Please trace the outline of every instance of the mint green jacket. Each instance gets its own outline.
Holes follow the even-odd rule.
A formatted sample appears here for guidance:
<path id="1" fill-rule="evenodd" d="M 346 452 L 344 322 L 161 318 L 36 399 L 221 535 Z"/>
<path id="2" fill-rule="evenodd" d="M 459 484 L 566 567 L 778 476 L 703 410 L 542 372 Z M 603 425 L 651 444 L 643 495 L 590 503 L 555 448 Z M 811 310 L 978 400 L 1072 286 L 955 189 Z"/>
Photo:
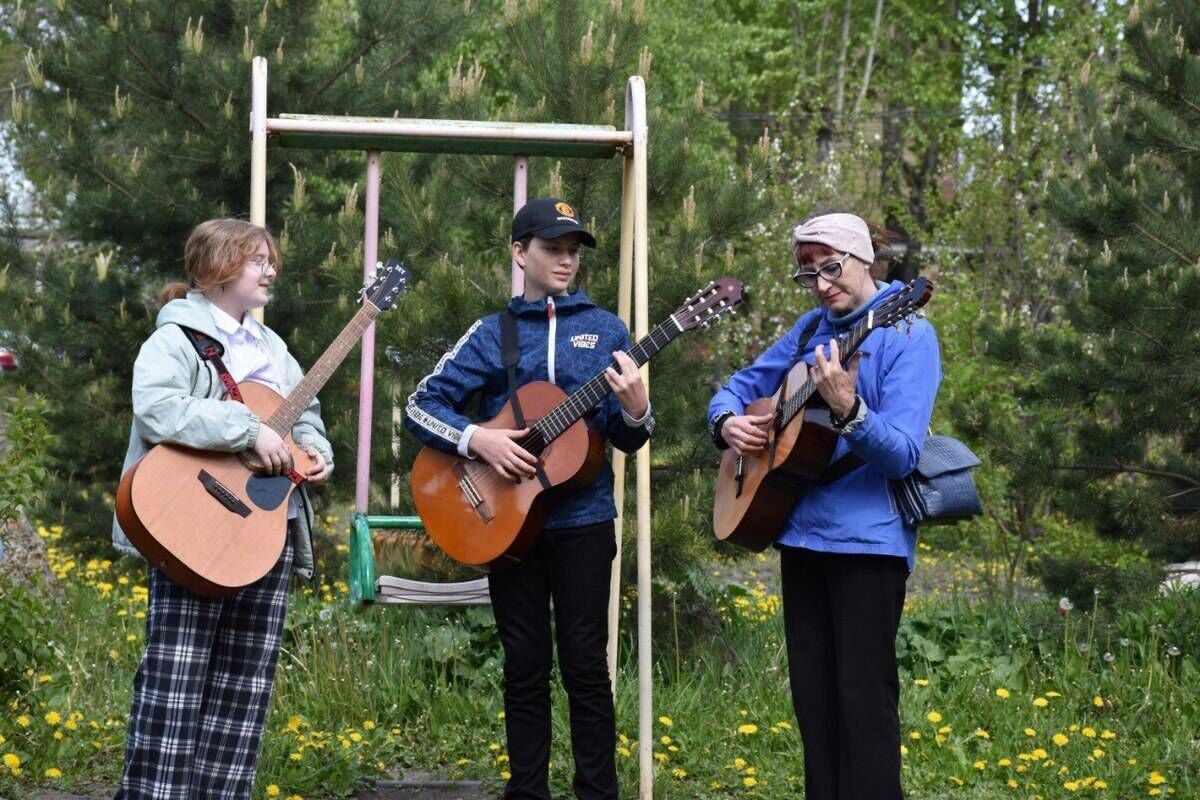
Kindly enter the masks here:
<path id="1" fill-rule="evenodd" d="M 143 343 L 135 362 L 132 385 L 133 422 L 122 474 L 159 442 L 171 442 L 200 450 L 238 452 L 254 446 L 260 419 L 243 403 L 222 400 L 225 391 L 214 366 L 201 358 L 178 325 L 184 325 L 218 338 L 208 300 L 201 293 L 189 293 L 186 298 L 170 301 L 158 313 L 155 332 Z M 314 515 L 305 485 L 299 486 L 299 515 L 289 524 L 294 548 L 294 572 L 311 579 L 314 563 L 311 531 Z M 333 456 L 320 415 L 319 402 L 315 398 L 291 430 L 295 443 L 317 449 L 332 468 Z M 268 327 L 248 317 L 244 324 L 259 327 L 273 361 L 282 372 L 285 397 L 300 381 L 304 375 L 282 339 Z M 114 516 L 112 531 L 113 544 L 124 553 L 138 555 Z"/>

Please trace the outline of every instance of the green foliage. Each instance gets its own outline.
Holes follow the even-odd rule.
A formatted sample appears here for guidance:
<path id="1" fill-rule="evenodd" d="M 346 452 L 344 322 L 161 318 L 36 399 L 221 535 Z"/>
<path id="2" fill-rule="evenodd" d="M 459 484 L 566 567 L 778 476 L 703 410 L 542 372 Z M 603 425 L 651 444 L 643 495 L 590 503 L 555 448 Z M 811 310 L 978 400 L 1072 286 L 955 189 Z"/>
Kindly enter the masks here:
<path id="1" fill-rule="evenodd" d="M 34 187 L 23 225 L 39 224 L 43 240 L 36 250 L 21 250 L 16 213 L 6 213 L 0 284 L 0 329 L 24 360 L 17 380 L 49 398 L 51 428 L 66 433 L 51 451 L 62 478 L 50 487 L 47 511 L 77 534 L 105 529 L 128 435 L 130 370 L 139 345 L 152 331 L 160 286 L 181 278 L 182 246 L 190 228 L 207 217 L 247 214 L 250 163 L 246 124 L 250 111 L 250 58 L 269 57 L 269 111 L 421 117 L 431 105 L 420 79 L 432 60 L 475 23 L 459 6 L 414 2 L 292 0 L 286 3 L 196 2 L 133 5 L 96 2 L 26 4 L 21 13 L 6 18 L 6 32 L 26 58 L 25 74 L 12 99 L 11 137 L 14 160 Z M 284 337 L 301 364 L 310 365 L 349 318 L 362 262 L 360 192 L 363 168 L 359 154 L 274 150 L 268 161 L 267 222 L 279 238 L 286 268 L 266 317 Z M 356 378 L 343 369 L 323 394 L 327 420 L 337 423 L 354 413 Z M 337 425 L 339 453 L 345 459 L 355 426 Z M 347 493 L 354 470 L 336 471 L 333 492 Z M 107 536 L 95 536 L 92 545 L 102 547 Z"/>
<path id="2" fill-rule="evenodd" d="M 50 434 L 46 420 L 46 402 L 41 396 L 28 394 L 22 387 L 11 397 L 0 396 L 0 522 L 13 519 L 42 495 L 51 477 L 48 452 L 54 437 Z"/>
<path id="3" fill-rule="evenodd" d="M 905 795 L 921 800 L 958 796 L 1011 797 L 1010 779 L 1029 795 L 1067 796 L 1066 783 L 1102 779 L 1114 796 L 1144 796 L 1153 772 L 1180 797 L 1195 795 L 1200 779 L 1190 752 L 1199 706 L 1200 591 L 1150 596 L 1136 608 L 1112 614 L 1094 597 L 1059 615 L 1055 600 L 1040 597 L 1004 604 L 910 597 L 898 639 Z M 281 795 L 348 797 L 390 770 L 412 768 L 453 779 L 477 779 L 498 792 L 505 769 L 499 647 L 487 609 L 383 608 L 353 612 L 340 583 L 331 578 L 295 592 L 263 747 L 256 797 L 277 785 Z M 802 750 L 790 702 L 774 556 L 747 564 L 723 565 L 656 586 L 653 679 L 654 795 L 670 799 L 791 795 L 802 780 Z M 49 613 L 26 587 L 5 595 L 0 622 L 57 619 L 54 628 L 18 632 L 31 658 L 19 672 L 0 725 L 0 753 L 19 757 L 21 775 L 0 767 L 0 793 L 17 798 L 46 786 L 60 790 L 116 781 L 123 749 L 130 682 L 143 648 L 144 572 L 124 573 L 117 564 L 81 563 L 64 582 L 64 606 Z M 635 614 L 629 602 L 621 615 L 621 646 L 617 677 L 618 765 L 623 797 L 638 785 Z M 569 794 L 572 770 L 566 697 L 556 678 L 553 684 L 554 734 L 551 780 L 555 795 Z M 73 557 L 63 550 L 55 567 Z M 63 778 L 44 776 L 53 766 Z"/>
<path id="4" fill-rule="evenodd" d="M 9 579 L 0 578 L 0 698 L 9 698 L 31 683 L 25 671 L 53 664 L 54 653 L 47 640 L 45 623 L 52 611 L 51 603 L 42 592 L 23 585 L 11 583 Z"/>
<path id="5" fill-rule="evenodd" d="M 1092 523 L 1102 535 L 1145 541 L 1159 557 L 1191 557 L 1200 545 L 1200 452 L 1194 432 L 1200 422 L 1195 404 L 1180 400 L 1197 394 L 1198 351 L 1194 345 L 1192 311 L 1200 295 L 1199 251 L 1187 233 L 1195 224 L 1195 203 L 1200 187 L 1189 151 L 1197 132 L 1192 105 L 1200 60 L 1200 15 L 1191 4 L 1166 2 L 1132 10 L 1126 36 L 1133 59 L 1114 94 L 1096 90 L 1085 74 L 1076 96 L 1080 107 L 1070 166 L 1050 187 L 1049 208 L 1075 238 L 1069 274 L 1055 284 L 1063 324 L 1036 327 L 1015 316 L 989 337 L 999 356 L 1034 378 L 1018 387 L 1019 401 L 1036 420 L 1025 445 L 1016 445 L 1011 463 L 1026 462 L 1026 486 L 1035 481 L 1055 489 L 1056 506 Z"/>

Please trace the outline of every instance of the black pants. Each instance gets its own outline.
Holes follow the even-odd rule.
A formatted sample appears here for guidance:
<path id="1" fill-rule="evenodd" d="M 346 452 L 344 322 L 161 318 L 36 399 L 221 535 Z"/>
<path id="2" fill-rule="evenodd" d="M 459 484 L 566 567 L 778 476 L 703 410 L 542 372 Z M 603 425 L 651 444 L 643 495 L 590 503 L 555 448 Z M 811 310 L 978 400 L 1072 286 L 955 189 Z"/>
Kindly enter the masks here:
<path id="1" fill-rule="evenodd" d="M 575 767 L 574 790 L 580 800 L 615 800 L 618 796 L 614 751 L 616 734 L 611 683 L 607 665 L 608 613 L 611 565 L 616 552 L 613 522 L 581 527 L 544 531 L 535 547 L 517 567 L 489 575 L 490 597 L 505 655 L 505 720 L 511 776 L 503 796 L 515 800 L 550 800 L 548 781 L 551 735 L 550 677 L 552 662 L 550 604 L 553 599 L 555 631 L 560 669 L 569 704 L 572 747 Z"/>
<path id="2" fill-rule="evenodd" d="M 804 748 L 806 800 L 902 800 L 900 778 L 899 686 L 895 653 L 895 639 L 902 610 L 908 571 L 905 559 L 897 557 L 822 553 L 803 549 L 783 548 L 781 554 L 783 604 L 791 690 Z"/>

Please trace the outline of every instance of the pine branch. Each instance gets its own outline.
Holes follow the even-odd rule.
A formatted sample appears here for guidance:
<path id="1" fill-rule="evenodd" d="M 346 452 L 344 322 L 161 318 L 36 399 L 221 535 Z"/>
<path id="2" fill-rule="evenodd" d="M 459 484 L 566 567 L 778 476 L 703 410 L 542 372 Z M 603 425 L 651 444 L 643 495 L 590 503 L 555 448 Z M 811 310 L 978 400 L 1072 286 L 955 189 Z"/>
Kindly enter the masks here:
<path id="1" fill-rule="evenodd" d="M 130 83 L 128 85 L 138 90 L 147 96 L 169 106 L 173 106 L 207 132 L 210 127 L 200 116 L 175 97 L 169 85 L 165 84 L 151 66 L 147 64 L 139 52 L 135 50 L 126 42 L 126 50 L 138 63 L 146 74 L 151 78 L 168 97 L 164 98 L 156 97 L 142 90 L 134 84 Z"/>
<path id="2" fill-rule="evenodd" d="M 1082 471 L 1103 472 L 1112 474 L 1121 473 L 1143 474 L 1178 481 L 1200 489 L 1200 479 L 1172 471 L 1128 465 L 1115 460 L 1112 465 L 1090 464 L 1062 465 L 1055 465 L 1050 468 L 1060 471 Z"/>

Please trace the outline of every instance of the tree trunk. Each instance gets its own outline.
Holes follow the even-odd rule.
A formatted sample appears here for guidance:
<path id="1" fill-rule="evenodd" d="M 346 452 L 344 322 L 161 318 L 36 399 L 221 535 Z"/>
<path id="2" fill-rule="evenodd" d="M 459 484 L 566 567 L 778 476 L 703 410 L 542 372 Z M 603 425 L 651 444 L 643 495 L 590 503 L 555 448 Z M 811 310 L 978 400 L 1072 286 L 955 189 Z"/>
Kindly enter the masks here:
<path id="1" fill-rule="evenodd" d="M 884 0 L 876 0 L 873 24 L 864 69 L 862 83 L 852 113 L 857 117 L 867 94 L 870 82 L 873 66 L 874 57 L 880 29 L 882 12 Z"/>
<path id="2" fill-rule="evenodd" d="M 841 126 L 844 107 L 845 84 L 849 41 L 850 22 L 852 6 L 852 0 L 846 0 L 843 15 L 840 42 L 839 58 L 837 72 L 834 111 L 836 125 Z"/>

